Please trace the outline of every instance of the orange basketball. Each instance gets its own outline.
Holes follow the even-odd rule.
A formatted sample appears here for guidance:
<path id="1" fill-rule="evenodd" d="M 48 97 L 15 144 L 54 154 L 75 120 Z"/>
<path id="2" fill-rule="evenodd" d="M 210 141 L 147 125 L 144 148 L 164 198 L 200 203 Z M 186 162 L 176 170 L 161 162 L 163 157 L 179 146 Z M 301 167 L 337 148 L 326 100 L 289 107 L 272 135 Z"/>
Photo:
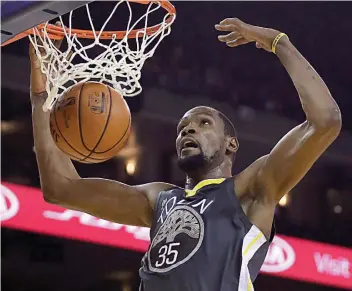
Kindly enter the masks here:
<path id="1" fill-rule="evenodd" d="M 131 115 L 128 107 L 122 96 L 116 91 L 105 84 L 93 82 L 88 82 L 75 85 L 62 95 L 57 101 L 52 109 L 50 116 L 50 128 L 51 134 L 57 146 L 72 159 L 84 163 L 99 163 L 107 160 L 115 156 L 123 147 L 129 136 L 131 124 Z"/>

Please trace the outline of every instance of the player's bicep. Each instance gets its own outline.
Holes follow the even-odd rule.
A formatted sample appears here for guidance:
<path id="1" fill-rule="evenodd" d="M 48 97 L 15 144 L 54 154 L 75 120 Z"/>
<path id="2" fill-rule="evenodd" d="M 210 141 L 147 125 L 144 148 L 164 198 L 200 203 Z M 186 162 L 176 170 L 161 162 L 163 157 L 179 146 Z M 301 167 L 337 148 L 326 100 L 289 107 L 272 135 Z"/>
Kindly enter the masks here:
<path id="1" fill-rule="evenodd" d="M 260 191 L 268 198 L 277 203 L 281 198 L 297 184 L 309 170 L 315 162 L 336 138 L 341 128 L 332 126 L 328 128 L 317 128 L 306 121 L 293 129 L 281 139 L 262 163 L 255 180 L 256 189 Z"/>
<path id="2" fill-rule="evenodd" d="M 44 195 L 47 201 L 61 206 L 67 208 L 85 212 L 94 216 L 118 223 L 139 226 L 150 226 L 152 221 L 153 213 L 153 208 L 149 197 L 153 196 L 152 187 L 147 185 L 137 187 L 110 180 L 95 178 L 88 179 L 77 179 L 68 181 L 65 186 L 57 190 L 55 194 L 51 195 Z"/>

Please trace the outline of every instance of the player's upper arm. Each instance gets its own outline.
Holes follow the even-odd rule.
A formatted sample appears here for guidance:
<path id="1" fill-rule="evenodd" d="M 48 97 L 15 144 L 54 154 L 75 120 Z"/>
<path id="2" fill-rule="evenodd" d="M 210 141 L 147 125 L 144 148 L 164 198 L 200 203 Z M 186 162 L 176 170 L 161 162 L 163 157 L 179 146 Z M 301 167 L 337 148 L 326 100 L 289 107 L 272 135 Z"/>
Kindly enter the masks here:
<path id="1" fill-rule="evenodd" d="M 319 127 L 312 125 L 307 121 L 293 129 L 280 140 L 270 153 L 263 159 L 257 160 L 258 166 L 252 167 L 257 170 L 253 172 L 252 187 L 252 192 L 265 198 L 274 203 L 276 203 L 302 179 L 316 161 L 335 139 L 339 134 L 341 127 L 341 122 L 331 122 L 325 127 Z"/>
<path id="2" fill-rule="evenodd" d="M 159 192 L 172 187 L 172 185 L 164 183 L 153 183 L 137 186 L 131 186 L 115 181 L 96 178 L 91 178 L 83 179 L 79 179 L 69 180 L 55 189 L 45 190 L 44 197 L 47 202 L 53 203 L 63 207 L 88 213 L 94 216 L 118 223 L 139 226 L 143 226 L 150 227 L 152 222 L 154 204 Z"/>

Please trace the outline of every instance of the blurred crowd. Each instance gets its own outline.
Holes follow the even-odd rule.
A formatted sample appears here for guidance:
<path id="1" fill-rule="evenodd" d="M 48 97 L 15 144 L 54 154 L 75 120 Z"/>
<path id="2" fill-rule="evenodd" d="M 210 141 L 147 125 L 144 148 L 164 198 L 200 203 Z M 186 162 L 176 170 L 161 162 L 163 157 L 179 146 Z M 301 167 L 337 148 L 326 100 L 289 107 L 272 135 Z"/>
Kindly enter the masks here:
<path id="1" fill-rule="evenodd" d="M 300 122 L 304 117 L 296 91 L 286 72 L 278 60 L 271 54 L 261 51 L 256 51 L 254 44 L 249 44 L 235 49 L 229 48 L 217 41 L 218 32 L 214 29 L 214 25 L 223 19 L 218 16 L 229 17 L 238 17 L 254 25 L 267 26 L 287 32 L 291 40 L 316 69 L 326 83 L 343 112 L 348 108 L 352 108 L 352 100 L 349 96 L 352 89 L 350 69 L 352 65 L 349 46 L 340 44 L 336 45 L 327 44 L 326 35 L 333 35 L 335 39 L 344 39 L 346 43 L 351 37 L 343 32 L 352 29 L 352 25 L 345 11 L 339 6 L 331 2 L 327 8 L 322 2 L 320 11 L 316 14 L 316 7 L 308 2 L 294 3 L 288 7 L 288 3 L 273 3 L 270 7 L 264 2 L 256 4 L 256 11 L 251 11 L 251 2 L 228 2 L 218 5 L 214 2 L 206 3 L 203 7 L 201 15 L 194 17 L 199 12 L 196 5 L 185 10 L 180 6 L 187 4 L 181 2 L 176 6 L 182 10 L 182 14 L 177 16 L 171 35 L 167 37 L 157 50 L 155 55 L 147 62 L 143 71 L 143 86 L 158 86 L 181 94 L 186 97 L 197 94 L 228 103 L 233 107 L 242 106 L 286 116 Z M 352 114 L 343 114 L 344 130 L 352 130 Z M 285 18 L 275 17 L 281 13 L 283 8 L 290 9 L 291 14 L 285 14 Z M 331 26 L 329 20 L 333 18 L 336 25 Z M 333 12 L 339 15 L 338 19 L 332 15 Z"/>
<path id="2" fill-rule="evenodd" d="M 304 117 L 297 93 L 287 81 L 282 82 L 274 80 L 268 80 L 268 73 L 263 71 L 262 77 L 252 76 L 250 70 L 254 70 L 243 61 L 239 60 L 238 65 L 229 64 L 225 60 L 222 64 L 209 66 L 208 62 L 200 63 L 186 53 L 183 46 L 179 46 L 170 53 L 172 57 L 154 57 L 150 62 L 143 77 L 146 84 L 152 86 L 163 88 L 172 92 L 177 93 L 186 98 L 197 95 L 206 97 L 218 101 L 227 103 L 234 108 L 240 106 L 247 107 L 248 110 L 259 110 L 285 116 L 298 122 L 302 122 Z M 352 130 L 352 120 L 351 115 L 343 114 L 344 125 L 343 130 Z M 347 88 L 340 88 L 341 94 L 348 96 Z M 341 101 L 338 104 L 347 103 L 342 108 L 342 113 L 349 102 Z"/>
<path id="3" fill-rule="evenodd" d="M 225 102 L 234 108 L 240 106 L 244 106 L 254 110 L 262 110 L 294 119 L 302 120 L 302 112 L 299 101 L 291 88 L 287 88 L 285 83 L 281 84 L 273 80 L 268 80 L 268 75 L 262 67 L 256 68 L 246 60 L 241 58 L 234 60 L 220 59 L 219 62 L 208 62 L 205 51 L 203 56 L 197 55 L 197 58 L 183 46 L 180 45 L 169 52 L 171 55 L 163 57 L 156 56 L 151 59 L 146 67 L 143 78 L 147 86 L 154 86 L 168 90 L 172 92 L 177 93 L 186 98 L 197 95 L 212 99 L 221 102 Z M 262 71 L 262 77 L 253 76 L 251 70 Z M 199 57 L 203 58 L 203 61 L 199 61 Z"/>
<path id="4" fill-rule="evenodd" d="M 348 10 L 342 8 L 334 3 L 319 3 L 321 9 L 318 14 L 313 3 L 273 3 L 269 6 L 264 2 L 257 2 L 255 12 L 250 2 L 223 2 L 221 6 L 214 2 L 203 2 L 201 14 L 198 5 L 191 5 L 185 2 L 177 2 L 178 14 L 171 33 L 160 45 L 152 58 L 148 59 L 143 69 L 141 83 L 144 88 L 158 87 L 177 94 L 183 98 L 190 98 L 194 96 L 226 103 L 235 109 L 242 107 L 247 112 L 265 111 L 301 122 L 304 120 L 304 114 L 295 89 L 287 73 L 274 55 L 256 49 L 253 43 L 232 50 L 216 40 L 218 33 L 214 28 L 214 24 L 229 16 L 236 16 L 252 24 L 273 27 L 286 32 L 292 41 L 316 69 L 325 81 L 342 110 L 344 131 L 352 131 L 352 114 L 345 112 L 352 107 L 350 72 L 352 61 L 350 57 L 350 46 L 340 42 L 327 45 L 327 36 L 342 40 L 352 36 L 345 31 L 352 31 L 352 24 Z M 2 88 L 3 99 L 2 104 L 6 110 L 2 110 L 2 178 L 7 181 L 39 187 L 39 178 L 32 146 L 31 114 L 28 93 Z M 317 233 L 313 232 L 311 227 L 293 226 L 288 219 L 282 219 L 280 229 L 285 233 L 328 241 L 334 243 L 347 244 L 348 233 L 326 236 L 326 229 L 340 231 L 327 217 L 339 217 L 326 214 L 334 208 L 326 194 L 329 186 L 341 192 L 343 197 L 352 197 L 351 176 L 346 175 L 350 168 L 336 163 L 336 167 L 342 169 L 340 174 L 334 174 L 334 170 L 327 170 L 331 179 L 337 179 L 332 185 L 322 185 L 321 191 L 322 223 L 327 227 L 316 229 Z M 78 164 L 79 173 L 85 176 L 94 176 L 98 173 L 101 178 L 120 179 L 117 174 L 118 161 L 112 160 L 102 165 L 86 166 Z M 26 41 L 6 47 L 7 53 L 18 54 L 27 57 L 28 45 Z M 281 17 L 274 17 L 281 14 L 284 9 L 289 9 L 291 13 Z M 123 181 L 127 183 L 137 184 L 141 181 Z M 5 128 L 11 121 L 13 133 L 10 128 Z M 329 25 L 332 19 L 336 25 Z"/>
<path id="5" fill-rule="evenodd" d="M 177 17 L 170 35 L 160 44 L 152 58 L 147 60 L 143 69 L 141 83 L 144 88 L 157 88 L 178 94 L 180 100 L 197 97 L 226 103 L 238 113 L 254 114 L 258 112 L 267 112 L 294 120 L 298 123 L 303 121 L 305 117 L 296 91 L 286 71 L 274 55 L 256 49 L 253 43 L 233 49 L 217 41 L 218 33 L 213 26 L 226 17 L 237 17 L 252 24 L 275 28 L 288 34 L 291 40 L 314 67 L 324 80 L 341 109 L 345 134 L 350 135 L 352 130 L 352 115 L 348 111 L 352 106 L 352 88 L 351 75 L 352 59 L 350 55 L 352 40 L 351 1 L 350 10 L 336 2 L 253 2 L 223 1 L 189 2 L 176 1 Z M 137 290 L 139 281 L 136 270 L 141 254 L 132 252 L 52 237 L 2 228 L 2 261 L 4 268 L 3 289 L 29 291 L 64 290 Z M 277 233 L 348 247 L 352 245 L 351 225 L 352 221 L 352 165 L 346 161 L 321 158 L 319 167 L 315 166 L 300 185 L 287 195 L 289 203 L 277 207 L 275 218 Z M 31 108 L 28 92 L 6 88 L 3 84 L 1 88 L 2 100 L 1 137 L 2 181 L 36 187 L 40 187 L 39 175 L 34 152 L 31 119 Z M 126 164 L 122 159 L 112 159 L 104 163 L 91 165 L 74 163 L 81 177 L 98 177 L 117 180 L 132 185 L 146 182 L 142 176 L 123 174 Z M 158 166 L 153 168 L 157 173 L 159 179 L 182 186 L 183 181 L 173 181 L 173 153 L 167 151 L 151 162 Z M 24 39 L 2 49 L 2 58 L 9 54 L 28 58 L 28 41 Z M 104 1 L 96 4 L 97 9 L 92 9 L 94 21 L 102 20 L 115 2 Z M 333 288 L 311 285 L 311 289 L 300 286 L 287 288 L 275 277 L 275 287 L 270 290 L 331 290 Z M 142 108 L 144 95 L 142 94 L 128 103 L 134 115 Z M 140 145 L 146 154 L 158 141 L 159 132 L 150 135 L 151 143 Z M 84 23 L 78 15 L 74 21 L 84 28 Z M 104 270 L 111 260 L 114 272 Z M 267 286 L 259 281 L 258 290 L 267 290 Z M 129 279 L 132 283 L 132 289 L 125 286 Z M 120 273 L 114 263 L 123 265 Z M 69 259 L 76 262 L 69 269 Z M 143 166 L 149 169 L 150 158 Z M 29 85 L 29 79 L 19 81 Z M 160 126 L 163 120 L 156 116 Z M 2 71 L 6 73 L 6 67 L 2 65 Z M 114 20 L 112 30 L 117 28 Z"/>

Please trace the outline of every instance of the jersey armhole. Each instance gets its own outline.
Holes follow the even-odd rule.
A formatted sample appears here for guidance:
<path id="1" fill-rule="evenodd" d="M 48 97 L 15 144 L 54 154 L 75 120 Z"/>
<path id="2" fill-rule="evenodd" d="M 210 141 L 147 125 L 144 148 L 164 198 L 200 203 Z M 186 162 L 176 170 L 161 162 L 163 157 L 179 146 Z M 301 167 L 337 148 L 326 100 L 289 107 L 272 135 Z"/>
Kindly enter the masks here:
<path id="1" fill-rule="evenodd" d="M 240 204 L 240 202 L 238 198 L 237 197 L 235 190 L 235 176 L 234 176 L 228 179 L 231 182 L 227 184 L 227 193 L 237 215 L 239 219 L 248 231 L 250 230 L 250 229 L 253 225 L 250 221 L 246 214 L 244 212 Z"/>
<path id="2" fill-rule="evenodd" d="M 262 231 L 255 225 L 250 221 L 248 217 L 245 213 L 242 208 L 239 200 L 236 195 L 235 188 L 235 176 L 232 177 L 228 179 L 232 182 L 227 186 L 232 188 L 232 192 L 228 187 L 228 196 L 229 194 L 231 200 L 239 219 L 246 228 L 248 232 L 252 226 L 255 226 L 262 234 Z M 275 216 L 273 219 L 270 235 L 269 239 L 263 234 L 267 242 L 271 243 L 274 237 L 276 232 L 275 223 Z"/>
<path id="3" fill-rule="evenodd" d="M 271 231 L 270 236 L 268 241 L 270 244 L 273 240 L 276 234 L 275 218 L 275 214 L 274 213 L 274 217 L 273 219 Z"/>

